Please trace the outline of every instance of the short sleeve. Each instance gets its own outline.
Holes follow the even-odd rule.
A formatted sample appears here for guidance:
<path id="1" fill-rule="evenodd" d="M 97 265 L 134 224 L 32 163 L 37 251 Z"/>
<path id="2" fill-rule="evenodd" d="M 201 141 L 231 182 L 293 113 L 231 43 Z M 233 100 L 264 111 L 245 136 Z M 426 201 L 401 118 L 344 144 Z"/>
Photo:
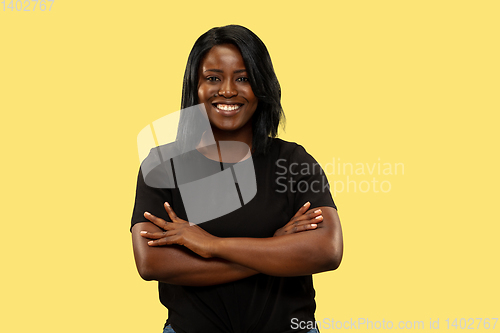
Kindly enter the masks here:
<path id="1" fill-rule="evenodd" d="M 311 208 L 326 206 L 337 209 L 332 197 L 328 180 L 320 164 L 301 146 L 297 145 L 290 157 L 290 162 L 288 165 L 290 177 L 289 183 L 291 192 L 293 199 L 293 211 L 295 212 L 308 201 L 311 203 Z"/>
<path id="2" fill-rule="evenodd" d="M 164 202 L 172 202 L 172 189 L 157 188 L 149 186 L 145 183 L 141 168 L 140 168 L 137 180 L 135 202 L 132 215 L 131 224 L 131 229 L 136 223 L 149 221 L 144 217 L 144 212 L 148 212 L 167 221 L 171 221 L 164 208 Z"/>

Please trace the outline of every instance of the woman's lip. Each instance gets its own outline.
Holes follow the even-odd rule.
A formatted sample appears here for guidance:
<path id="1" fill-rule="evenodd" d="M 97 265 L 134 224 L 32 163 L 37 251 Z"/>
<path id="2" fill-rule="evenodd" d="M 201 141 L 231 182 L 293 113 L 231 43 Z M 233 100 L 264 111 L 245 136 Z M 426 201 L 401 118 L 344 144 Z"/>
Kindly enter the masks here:
<path id="1" fill-rule="evenodd" d="M 236 105 L 241 106 L 245 103 L 229 102 L 215 102 L 211 104 L 215 106 L 218 105 Z"/>
<path id="2" fill-rule="evenodd" d="M 239 102 L 228 100 L 222 100 L 220 101 L 213 101 L 212 104 L 229 104 L 234 105 L 232 104 L 237 104 L 241 105 L 245 103 Z"/>
<path id="3" fill-rule="evenodd" d="M 231 104 L 221 103 L 216 103 L 212 104 L 212 106 L 216 111 L 217 113 L 222 115 L 225 116 L 232 116 L 238 113 L 241 109 L 243 105 L 238 103 Z M 216 107 L 217 104 L 236 105 L 240 105 L 240 107 L 236 109 L 232 110 L 223 110 Z"/>

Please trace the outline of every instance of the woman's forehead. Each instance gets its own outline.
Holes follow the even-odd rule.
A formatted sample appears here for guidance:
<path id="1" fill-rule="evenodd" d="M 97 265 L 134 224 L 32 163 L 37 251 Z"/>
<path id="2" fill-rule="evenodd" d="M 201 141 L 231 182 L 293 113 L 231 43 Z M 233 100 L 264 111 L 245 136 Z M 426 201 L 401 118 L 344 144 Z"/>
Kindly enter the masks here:
<path id="1" fill-rule="evenodd" d="M 200 69 L 205 70 L 212 68 L 231 67 L 238 67 L 238 69 L 245 69 L 244 61 L 241 54 L 239 50 L 235 45 L 231 44 L 223 44 L 212 47 L 203 58 L 200 64 Z"/>

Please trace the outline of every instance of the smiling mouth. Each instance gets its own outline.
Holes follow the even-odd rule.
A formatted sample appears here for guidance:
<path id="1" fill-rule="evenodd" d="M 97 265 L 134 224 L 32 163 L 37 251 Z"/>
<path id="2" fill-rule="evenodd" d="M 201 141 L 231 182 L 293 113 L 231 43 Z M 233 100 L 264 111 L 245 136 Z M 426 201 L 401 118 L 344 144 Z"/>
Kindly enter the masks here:
<path id="1" fill-rule="evenodd" d="M 213 106 L 219 111 L 235 111 L 239 109 L 242 105 L 243 104 L 230 104 L 214 103 Z"/>

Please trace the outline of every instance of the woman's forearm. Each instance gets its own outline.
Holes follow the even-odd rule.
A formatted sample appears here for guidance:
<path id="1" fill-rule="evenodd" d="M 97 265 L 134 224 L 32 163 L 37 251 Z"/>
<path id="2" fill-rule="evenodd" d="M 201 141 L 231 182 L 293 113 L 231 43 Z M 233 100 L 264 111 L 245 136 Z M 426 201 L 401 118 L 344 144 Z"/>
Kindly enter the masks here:
<path id="1" fill-rule="evenodd" d="M 319 207 L 322 211 L 323 220 L 316 229 L 272 238 L 219 238 L 211 235 L 197 226 L 190 227 L 187 222 L 177 217 L 168 204 L 166 208 L 173 223 L 168 222 L 148 214 L 144 215 L 154 223 L 140 223 L 132 229 L 135 256 L 138 270 L 142 277 L 147 280 L 156 280 L 174 284 L 189 285 L 214 285 L 238 280 L 259 273 L 277 276 L 293 276 L 306 275 L 335 269 L 339 266 L 343 252 L 342 232 L 336 209 L 329 207 Z"/>
<path id="2" fill-rule="evenodd" d="M 317 229 L 284 236 L 268 238 L 220 238 L 214 243 L 213 256 L 224 259 L 248 267 L 265 274 L 277 276 L 292 276 L 307 275 L 335 269 L 340 265 L 343 251 L 342 233 L 338 216 L 335 209 L 328 207 L 321 207 L 324 219 Z"/>
<path id="3" fill-rule="evenodd" d="M 149 247 L 146 239 L 140 236 L 140 231 L 144 230 L 154 232 L 160 229 L 149 222 L 135 224 L 132 230 L 134 252 L 137 268 L 142 278 L 146 280 L 154 280 L 172 284 L 188 286 L 206 286 L 226 283 L 242 279 L 258 273 L 256 271 L 238 264 L 219 258 L 203 258 L 184 247 L 176 245 L 161 247 Z"/>

